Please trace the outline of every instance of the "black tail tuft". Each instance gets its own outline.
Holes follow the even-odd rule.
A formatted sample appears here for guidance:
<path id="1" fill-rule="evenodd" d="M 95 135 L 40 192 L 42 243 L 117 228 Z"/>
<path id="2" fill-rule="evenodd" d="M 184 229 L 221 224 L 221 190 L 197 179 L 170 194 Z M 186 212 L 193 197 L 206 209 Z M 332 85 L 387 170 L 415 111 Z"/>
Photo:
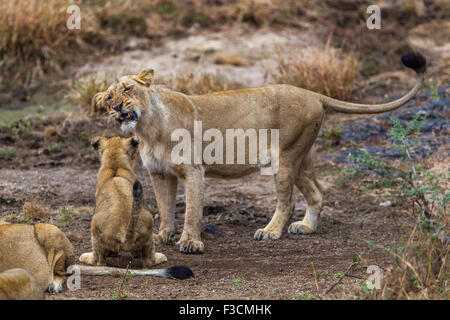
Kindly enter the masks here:
<path id="1" fill-rule="evenodd" d="M 418 73 L 423 73 L 426 71 L 427 67 L 427 62 L 425 56 L 418 52 L 412 52 L 402 56 L 401 59 L 402 62 L 405 66 L 414 70 Z"/>
<path id="2" fill-rule="evenodd" d="M 166 273 L 167 277 L 177 279 L 183 280 L 192 277 L 194 277 L 194 274 L 190 268 L 186 266 L 177 265 L 166 269 Z"/>
<path id="3" fill-rule="evenodd" d="M 133 185 L 133 194 L 134 198 L 140 198 L 142 196 L 143 192 L 142 186 L 140 182 L 137 179 Z"/>

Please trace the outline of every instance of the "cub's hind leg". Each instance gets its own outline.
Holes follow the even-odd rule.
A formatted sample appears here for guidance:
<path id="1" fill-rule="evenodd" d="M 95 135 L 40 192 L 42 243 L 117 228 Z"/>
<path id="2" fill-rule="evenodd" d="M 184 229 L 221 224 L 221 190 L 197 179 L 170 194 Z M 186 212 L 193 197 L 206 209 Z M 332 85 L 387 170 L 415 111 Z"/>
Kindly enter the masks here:
<path id="1" fill-rule="evenodd" d="M 142 210 L 140 216 L 140 221 L 139 225 L 142 227 L 138 229 L 138 237 L 136 242 L 140 243 L 144 242 L 142 246 L 141 255 L 142 267 L 147 268 L 167 261 L 165 254 L 155 252 L 155 244 L 153 232 L 153 228 L 154 224 L 152 215 L 146 210 Z"/>
<path id="2" fill-rule="evenodd" d="M 87 264 L 97 266 L 106 266 L 106 258 L 108 251 L 104 249 L 100 241 L 93 237 L 92 241 L 93 251 L 91 252 L 84 253 L 80 256 L 79 261 L 84 263 Z"/>

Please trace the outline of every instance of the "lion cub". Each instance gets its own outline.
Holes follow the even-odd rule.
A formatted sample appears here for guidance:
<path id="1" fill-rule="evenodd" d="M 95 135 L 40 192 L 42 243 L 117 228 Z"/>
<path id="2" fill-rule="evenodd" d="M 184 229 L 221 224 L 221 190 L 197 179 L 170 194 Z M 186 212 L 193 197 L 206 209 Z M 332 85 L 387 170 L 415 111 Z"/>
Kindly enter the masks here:
<path id="1" fill-rule="evenodd" d="M 43 288 L 39 285 L 35 277 L 29 272 L 23 269 L 19 268 L 14 268 L 0 273 L 0 300 L 40 300 L 44 299 L 44 292 Z"/>
<path id="2" fill-rule="evenodd" d="M 166 256 L 161 253 L 155 253 L 153 238 L 153 216 L 143 208 L 143 193 L 141 184 L 136 179 L 133 169 L 135 163 L 139 141 L 137 137 L 125 138 L 115 137 L 111 138 L 97 137 L 92 140 L 92 146 L 99 152 L 101 159 L 101 167 L 98 174 L 95 196 L 96 205 L 91 224 L 91 229 L 93 252 L 84 253 L 80 257 L 80 261 L 91 265 L 106 266 L 106 257 L 109 253 L 130 252 L 141 252 L 142 266 L 146 268 L 167 261 Z"/>
<path id="3" fill-rule="evenodd" d="M 16 224 L 0 224 L 0 273 L 0 293 L 0 298 L 21 299 L 42 298 L 45 290 L 52 292 L 58 292 L 62 290 L 66 275 L 66 268 L 75 263 L 75 256 L 73 246 L 61 230 L 55 226 L 50 224 L 38 224 L 34 225 Z"/>

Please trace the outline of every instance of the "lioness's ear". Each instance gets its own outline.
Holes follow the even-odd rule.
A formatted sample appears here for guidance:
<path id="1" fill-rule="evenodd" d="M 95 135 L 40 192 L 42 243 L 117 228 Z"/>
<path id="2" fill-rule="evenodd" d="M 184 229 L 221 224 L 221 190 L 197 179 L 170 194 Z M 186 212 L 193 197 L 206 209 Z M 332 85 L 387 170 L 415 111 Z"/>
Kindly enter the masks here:
<path id="1" fill-rule="evenodd" d="M 102 92 L 99 92 L 94 95 L 91 101 L 91 109 L 90 114 L 93 115 L 94 115 L 97 110 L 102 109 L 106 109 L 105 106 L 105 101 L 106 91 Z"/>
<path id="2" fill-rule="evenodd" d="M 146 69 L 142 71 L 137 75 L 132 78 L 139 83 L 148 87 L 153 83 L 154 75 L 154 70 L 152 69 Z"/>
<path id="3" fill-rule="evenodd" d="M 105 139 L 106 138 L 99 136 L 96 137 L 91 140 L 91 144 L 92 146 L 95 150 L 99 150 L 100 146 L 101 148 L 101 144 Z"/>

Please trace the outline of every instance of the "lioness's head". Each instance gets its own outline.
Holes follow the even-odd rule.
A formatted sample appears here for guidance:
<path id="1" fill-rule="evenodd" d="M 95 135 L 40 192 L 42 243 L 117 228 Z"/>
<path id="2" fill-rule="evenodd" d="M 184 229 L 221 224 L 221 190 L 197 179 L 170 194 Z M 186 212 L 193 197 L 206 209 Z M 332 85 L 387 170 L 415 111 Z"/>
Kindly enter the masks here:
<path id="1" fill-rule="evenodd" d="M 97 93 L 94 97 L 94 103 L 100 106 L 103 106 L 114 119 L 119 122 L 122 130 L 125 131 L 130 131 L 136 129 L 136 123 L 143 113 L 147 104 L 148 106 L 148 89 L 153 82 L 154 76 L 154 71 L 151 69 L 145 69 L 137 75 L 127 75 L 122 77 L 114 83 L 105 91 Z"/>
<path id="2" fill-rule="evenodd" d="M 139 138 L 135 136 L 129 138 L 111 137 L 113 138 L 96 137 L 91 140 L 92 147 L 99 152 L 101 159 L 102 167 L 106 167 L 115 169 L 120 168 L 133 168 L 135 163 L 139 142 Z"/>

